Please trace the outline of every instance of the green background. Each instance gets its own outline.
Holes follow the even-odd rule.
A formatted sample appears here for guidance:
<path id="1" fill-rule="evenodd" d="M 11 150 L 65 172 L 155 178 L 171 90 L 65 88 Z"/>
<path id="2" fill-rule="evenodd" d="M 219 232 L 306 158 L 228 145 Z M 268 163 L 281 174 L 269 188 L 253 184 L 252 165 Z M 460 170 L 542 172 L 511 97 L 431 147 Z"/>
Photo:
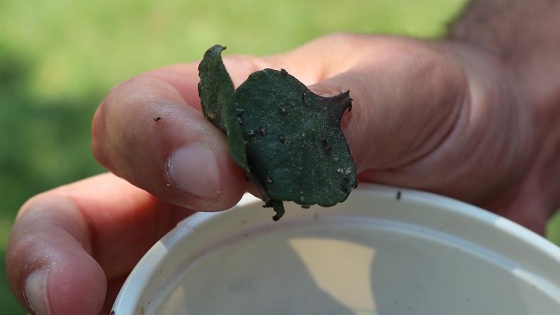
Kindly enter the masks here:
<path id="1" fill-rule="evenodd" d="M 436 37 L 444 33 L 446 25 L 464 4 L 464 0 L 378 0 L 312 1 L 290 0 L 268 1 L 257 0 L 223 1 L 213 0 L 153 1 L 143 0 L 104 1 L 35 0 L 0 0 L 0 196 L 0 256 L 3 269 L 7 238 L 18 208 L 30 197 L 40 192 L 102 171 L 90 154 L 90 121 L 95 109 L 111 87 L 136 74 L 160 66 L 199 59 L 207 48 L 217 43 L 229 46 L 228 53 L 268 54 L 282 52 L 324 34 L 343 31 L 408 35 L 424 37 Z M 3 271 L 0 275 L 0 309 L 2 314 L 25 314 L 12 297 Z M 556 224 L 549 230 L 554 241 L 560 240 L 560 225 Z"/>

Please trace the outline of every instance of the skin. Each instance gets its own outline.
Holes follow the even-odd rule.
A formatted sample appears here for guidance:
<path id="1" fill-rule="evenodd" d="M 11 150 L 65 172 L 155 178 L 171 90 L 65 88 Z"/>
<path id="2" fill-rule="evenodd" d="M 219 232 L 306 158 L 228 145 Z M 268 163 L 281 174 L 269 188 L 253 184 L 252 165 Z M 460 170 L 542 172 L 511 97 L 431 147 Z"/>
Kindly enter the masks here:
<path id="1" fill-rule="evenodd" d="M 543 234 L 546 221 L 560 204 L 560 163 L 556 157 L 560 152 L 560 95 L 550 81 L 560 72 L 521 58 L 514 63 L 505 61 L 499 53 L 473 43 L 460 32 L 462 25 L 455 25 L 447 40 L 434 42 L 406 38 L 337 34 L 321 38 L 284 54 L 259 58 L 250 56 L 224 56 L 224 62 L 237 86 L 252 72 L 265 68 L 285 69 L 320 94 L 329 96 L 349 89 L 354 100 L 352 111 L 343 117 L 342 128 L 349 142 L 361 182 L 374 182 L 426 190 L 460 199 L 496 212 Z M 29 312 L 48 309 L 51 314 L 107 314 L 124 279 L 143 254 L 180 220 L 197 211 L 218 211 L 233 206 L 248 188 L 243 172 L 230 160 L 224 136 L 202 116 L 197 91 L 198 75 L 196 62 L 157 69 L 131 79 L 114 88 L 100 106 L 93 121 L 93 151 L 99 162 L 112 172 L 90 178 L 40 194 L 23 205 L 10 236 L 7 255 L 7 274 L 13 293 Z M 206 179 L 207 173 L 193 174 L 192 182 L 205 184 L 203 188 L 184 189 L 185 178 L 173 178 L 169 160 L 184 144 L 200 144 L 214 156 L 217 180 Z M 25 287 L 28 276 L 38 270 L 46 271 L 47 277 L 39 298 L 31 296 Z M 468 23 L 470 7 L 461 19 Z"/>

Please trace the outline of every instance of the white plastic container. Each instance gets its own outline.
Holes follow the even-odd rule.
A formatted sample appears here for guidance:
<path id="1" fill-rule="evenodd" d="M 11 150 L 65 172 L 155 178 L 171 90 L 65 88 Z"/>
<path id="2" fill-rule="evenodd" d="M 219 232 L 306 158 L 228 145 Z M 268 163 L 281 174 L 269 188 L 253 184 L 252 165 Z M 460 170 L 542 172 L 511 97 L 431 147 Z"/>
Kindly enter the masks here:
<path id="1" fill-rule="evenodd" d="M 201 213 L 186 219 L 154 246 L 137 265 L 122 288 L 112 310 L 115 315 L 149 314 L 214 315 L 395 315 L 410 314 L 443 315 L 489 314 L 494 315 L 560 315 L 560 248 L 537 235 L 503 218 L 464 203 L 427 193 L 381 186 L 361 184 L 345 202 L 330 208 L 313 207 L 304 210 L 296 204 L 286 203 L 286 215 L 278 222 L 272 222 L 272 209 L 262 209 L 262 202 L 247 195 L 234 209 L 219 213 Z"/>

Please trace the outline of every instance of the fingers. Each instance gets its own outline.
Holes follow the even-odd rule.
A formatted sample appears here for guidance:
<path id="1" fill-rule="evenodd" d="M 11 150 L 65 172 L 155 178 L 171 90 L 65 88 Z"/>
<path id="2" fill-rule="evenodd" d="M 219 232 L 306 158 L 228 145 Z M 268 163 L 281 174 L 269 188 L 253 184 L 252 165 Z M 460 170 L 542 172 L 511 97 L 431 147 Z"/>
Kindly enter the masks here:
<path id="1" fill-rule="evenodd" d="M 93 122 L 93 152 L 100 163 L 117 175 L 169 202 L 184 207 L 199 210 L 216 210 L 229 208 L 237 202 L 245 190 L 246 182 L 244 174 L 230 158 L 225 136 L 201 115 L 197 89 L 198 77 L 197 64 L 188 64 L 160 69 L 137 77 L 122 84 L 114 89 L 98 109 Z M 258 65 L 243 58 L 231 58 L 227 60 L 234 82 L 242 80 Z"/>
<path id="2" fill-rule="evenodd" d="M 191 213 L 170 208 L 149 194 L 112 175 L 106 174 L 51 191 L 34 198 L 23 207 L 10 235 L 6 260 L 8 280 L 20 303 L 28 306 L 28 310 L 42 314 L 99 314 L 104 307 L 106 315 L 118 289 L 126 276 L 149 247 L 180 220 Z"/>
<path id="3" fill-rule="evenodd" d="M 350 90 L 354 109 L 343 118 L 342 127 L 348 140 L 361 180 L 429 190 L 478 204 L 493 196 L 497 190 L 503 190 L 514 177 L 516 163 L 527 164 L 522 159 L 512 158 L 503 163 L 503 155 L 515 157 L 520 156 L 528 136 L 521 133 L 524 113 L 512 106 L 497 65 L 479 56 L 461 55 L 444 45 L 408 39 L 359 35 L 340 34 L 321 38 L 285 54 L 261 58 L 237 56 L 225 58 L 226 66 L 237 86 L 252 72 L 266 67 L 283 68 L 321 95 L 330 95 Z M 93 146 L 97 159 L 114 173 L 172 203 L 198 210 L 215 210 L 227 208 L 237 202 L 246 187 L 243 174 L 230 158 L 224 136 L 201 115 L 196 87 L 198 80 L 195 63 L 166 68 L 140 76 L 116 88 L 98 110 L 93 125 L 94 137 Z M 518 142 L 508 146 L 513 134 Z"/>
<path id="4" fill-rule="evenodd" d="M 223 58 L 236 86 L 252 72 L 267 67 L 284 68 L 320 94 L 327 95 L 349 90 L 354 100 L 354 110 L 344 118 L 343 128 L 360 172 L 392 168 L 406 164 L 418 159 L 434 148 L 448 132 L 457 118 L 464 90 L 461 73 L 439 56 L 428 49 L 411 48 L 406 42 L 368 36 L 346 35 L 335 35 L 322 38 L 285 54 L 260 59 L 240 56 Z M 171 203 L 199 210 L 214 210 L 227 208 L 237 201 L 246 187 L 243 174 L 230 158 L 224 136 L 201 115 L 197 90 L 198 74 L 195 63 L 165 68 L 142 75 L 117 87 L 101 105 L 95 117 L 93 127 L 93 148 L 98 161 L 117 175 Z"/>

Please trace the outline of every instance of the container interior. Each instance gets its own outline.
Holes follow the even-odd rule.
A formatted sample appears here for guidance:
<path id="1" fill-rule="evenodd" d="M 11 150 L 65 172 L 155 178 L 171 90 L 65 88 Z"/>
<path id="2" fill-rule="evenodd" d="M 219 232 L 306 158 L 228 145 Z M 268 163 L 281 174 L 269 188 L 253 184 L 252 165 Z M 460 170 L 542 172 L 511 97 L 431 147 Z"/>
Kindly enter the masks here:
<path id="1" fill-rule="evenodd" d="M 262 203 L 248 197 L 236 208 L 220 214 L 203 214 L 182 223 L 156 246 L 143 260 L 137 269 L 144 265 L 144 273 L 135 270 L 123 288 L 114 309 L 115 314 L 206 315 L 212 314 L 275 315 L 298 314 L 331 315 L 456 314 L 502 314 L 506 315 L 557 314 L 560 307 L 560 254 L 544 240 L 506 220 L 459 202 L 423 193 L 373 186 L 353 192 L 349 200 L 334 207 L 303 209 L 293 204 L 286 204 L 287 215 L 279 222 L 271 222 L 271 212 L 261 207 Z"/>

